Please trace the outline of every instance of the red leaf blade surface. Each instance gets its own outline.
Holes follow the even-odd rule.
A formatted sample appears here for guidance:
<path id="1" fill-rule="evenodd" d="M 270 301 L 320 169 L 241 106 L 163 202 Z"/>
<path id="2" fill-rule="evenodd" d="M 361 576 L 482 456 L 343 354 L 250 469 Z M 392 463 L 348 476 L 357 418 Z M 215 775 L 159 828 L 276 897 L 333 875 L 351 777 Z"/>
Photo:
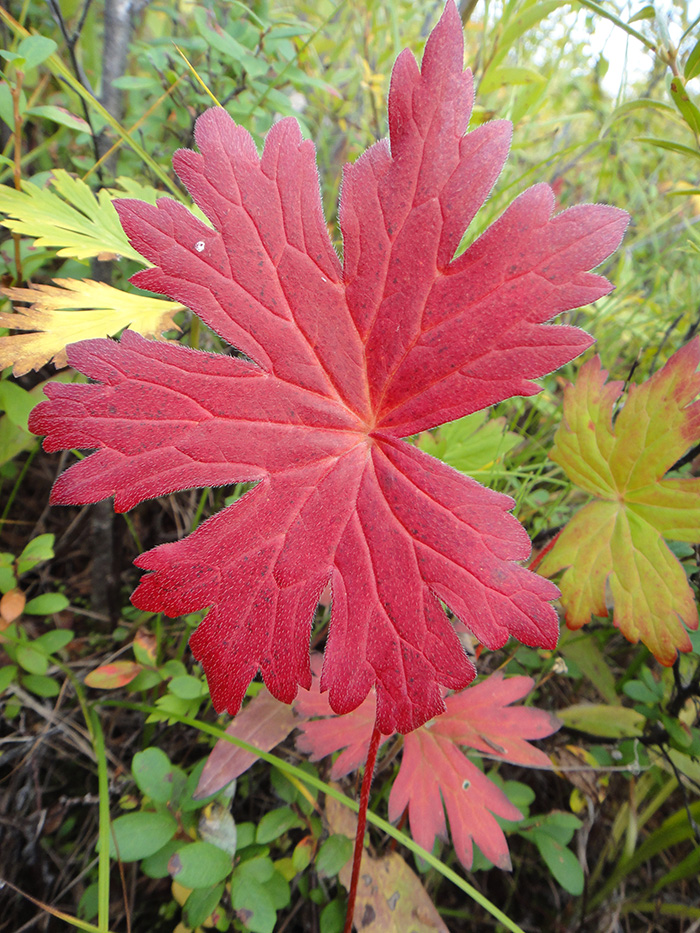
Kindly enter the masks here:
<path id="1" fill-rule="evenodd" d="M 405 736 L 400 768 L 389 797 L 389 818 L 395 822 L 407 808 L 412 836 L 422 846 L 431 851 L 436 837 L 447 839 L 446 812 L 453 844 L 461 863 L 469 870 L 473 859 L 473 842 L 497 867 L 511 868 L 505 836 L 494 816 L 517 821 L 522 816 L 501 791 L 461 750 L 465 746 L 485 755 L 529 767 L 551 768 L 548 756 L 529 741 L 547 737 L 561 726 L 557 719 L 543 710 L 510 705 L 524 698 L 535 686 L 531 678 L 518 676 L 505 679 L 498 671 L 468 690 L 447 697 L 445 714 Z M 297 747 L 315 760 L 340 751 L 330 774 L 334 780 L 358 768 L 365 759 L 374 723 L 374 701 L 371 695 L 354 711 L 338 720 L 324 695 L 319 693 L 316 677 L 309 692 L 302 691 L 294 703 L 296 712 L 307 720 L 301 724 Z"/>
<path id="2" fill-rule="evenodd" d="M 52 386 L 31 419 L 32 430 L 46 434 L 45 449 L 97 448 L 58 480 L 52 501 L 79 504 L 114 495 L 116 508 L 124 511 L 146 498 L 201 485 L 257 481 L 255 489 L 183 540 L 142 555 L 138 565 L 149 571 L 133 597 L 136 606 L 173 615 L 212 607 L 190 643 L 207 674 L 215 706 L 235 713 L 258 669 L 274 696 L 288 702 L 312 680 L 307 655 L 312 617 L 320 592 L 330 580 L 334 606 L 321 683 L 335 712 L 351 711 L 377 686 L 377 721 L 382 732 L 409 731 L 444 710 L 443 689 L 463 687 L 475 674 L 441 606 L 441 600 L 489 647 L 500 647 L 511 634 L 528 644 L 555 646 L 554 585 L 513 563 L 529 555 L 528 536 L 509 513 L 513 500 L 483 488 L 399 439 L 508 397 L 538 391 L 532 380 L 580 354 L 591 338 L 572 327 L 545 324 L 555 315 L 606 294 L 610 283 L 588 271 L 617 247 L 627 221 L 623 211 L 588 204 L 552 218 L 553 197 L 547 185 L 530 188 L 459 259 L 451 259 L 465 229 L 488 194 L 507 154 L 511 130 L 502 120 L 465 134 L 473 99 L 471 75 L 462 71 L 462 30 L 456 7 L 451 0 L 426 46 L 421 70 L 407 51 L 396 61 L 389 99 L 390 146 L 380 142 L 346 170 L 340 212 L 345 265 L 339 263 L 323 220 L 314 152 L 292 119 L 273 126 L 260 159 L 250 136 L 217 107 L 196 121 L 197 152 L 178 151 L 174 167 L 213 226 L 166 198 L 153 205 L 125 199 L 117 205 L 130 242 L 154 264 L 132 281 L 186 304 L 249 360 L 149 342 L 127 331 L 120 342 L 90 340 L 69 349 L 69 361 L 100 385 Z"/>

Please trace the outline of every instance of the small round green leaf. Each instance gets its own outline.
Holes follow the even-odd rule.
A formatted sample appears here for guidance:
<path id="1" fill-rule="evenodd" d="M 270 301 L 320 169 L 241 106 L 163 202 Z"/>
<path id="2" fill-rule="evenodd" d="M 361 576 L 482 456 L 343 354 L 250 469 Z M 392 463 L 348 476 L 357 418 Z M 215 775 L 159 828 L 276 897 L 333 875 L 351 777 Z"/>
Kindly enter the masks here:
<path id="1" fill-rule="evenodd" d="M 231 857 L 216 846 L 206 842 L 195 842 L 182 848 L 171 857 L 168 867 L 171 875 L 178 883 L 188 888 L 207 888 L 219 883 L 231 873 L 233 866 Z"/>
<path id="2" fill-rule="evenodd" d="M 193 928 L 200 927 L 220 902 L 224 887 L 222 883 L 212 887 L 193 890 L 186 902 L 184 910 L 185 919 L 188 927 Z"/>
<path id="3" fill-rule="evenodd" d="M 288 807 L 282 807 L 271 811 L 264 815 L 258 825 L 256 836 L 256 842 L 259 844 L 265 844 L 279 838 L 281 836 L 291 828 L 302 825 L 301 821 L 294 811 Z"/>
<path id="4" fill-rule="evenodd" d="M 316 860 L 316 868 L 319 874 L 329 877 L 336 876 L 351 857 L 353 849 L 352 839 L 340 834 L 329 837 L 321 846 Z"/>
<path id="5" fill-rule="evenodd" d="M 232 906 L 251 933 L 272 933 L 276 923 L 277 915 L 270 894 L 261 883 L 252 879 L 238 879 L 234 876 L 231 889 Z"/>
<path id="6" fill-rule="evenodd" d="M 123 862 L 135 861 L 152 855 L 162 848 L 174 835 L 177 829 L 177 823 L 169 813 L 136 812 L 120 816 L 113 822 L 109 849 L 111 858 L 118 858 Z"/>
<path id="7" fill-rule="evenodd" d="M 190 675 L 176 676 L 171 680 L 168 686 L 171 692 L 180 699 L 189 700 L 201 697 L 205 688 L 201 681 L 195 677 Z"/>
<path id="8" fill-rule="evenodd" d="M 132 763 L 132 772 L 137 785 L 142 793 L 158 803 L 168 803 L 172 797 L 175 778 L 175 770 L 167 756 L 160 748 L 149 748 L 135 754 Z"/>

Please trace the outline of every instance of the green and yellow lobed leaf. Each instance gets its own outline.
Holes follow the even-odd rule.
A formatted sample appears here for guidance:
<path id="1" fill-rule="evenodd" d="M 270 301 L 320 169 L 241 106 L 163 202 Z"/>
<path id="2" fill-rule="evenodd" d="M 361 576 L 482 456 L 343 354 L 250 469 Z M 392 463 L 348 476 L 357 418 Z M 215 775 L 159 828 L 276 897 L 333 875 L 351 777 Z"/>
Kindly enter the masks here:
<path id="1" fill-rule="evenodd" d="M 622 410 L 613 425 L 613 408 L 623 390 L 621 382 L 606 383 L 607 375 L 596 356 L 582 367 L 577 383 L 565 389 L 564 415 L 550 456 L 577 485 L 595 497 L 570 521 L 538 568 L 547 577 L 564 570 L 560 585 L 568 626 L 576 629 L 587 623 L 592 615 L 607 615 L 607 603 L 612 600 L 615 624 L 631 642 L 642 641 L 662 664 L 671 665 L 679 652 L 692 648 L 685 628 L 698 628 L 697 606 L 682 567 L 663 539 L 691 542 L 700 539 L 700 478 L 663 478 L 671 467 L 700 436 L 700 401 L 693 401 L 700 390 L 700 375 L 696 371 L 700 357 L 700 342 L 696 339 L 679 350 L 658 373 L 641 385 L 632 387 Z"/>

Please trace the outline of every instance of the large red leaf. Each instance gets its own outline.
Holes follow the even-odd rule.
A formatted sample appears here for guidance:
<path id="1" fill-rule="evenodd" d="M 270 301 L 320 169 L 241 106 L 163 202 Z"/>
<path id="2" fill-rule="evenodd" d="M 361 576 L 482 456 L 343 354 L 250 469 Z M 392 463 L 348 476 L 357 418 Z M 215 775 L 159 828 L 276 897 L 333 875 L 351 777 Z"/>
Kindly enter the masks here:
<path id="1" fill-rule="evenodd" d="M 514 821 L 522 816 L 499 788 L 462 752 L 462 745 L 488 756 L 531 767 L 551 768 L 548 755 L 530 744 L 530 740 L 547 737 L 559 728 L 558 720 L 543 710 L 509 705 L 524 698 L 531 690 L 534 682 L 524 675 L 507 678 L 496 672 L 474 687 L 446 698 L 446 713 L 405 737 L 401 764 L 389 798 L 389 818 L 396 821 L 407 807 L 412 836 L 422 846 L 431 851 L 436 837 L 447 838 L 446 810 L 456 854 L 466 868 L 472 868 L 473 841 L 496 866 L 510 868 L 506 838 L 494 815 Z M 356 710 L 339 720 L 318 688 L 315 676 L 310 692 L 300 691 L 293 707 L 303 720 L 296 746 L 315 760 L 339 751 L 330 775 L 334 780 L 358 768 L 365 759 L 374 724 L 374 700 L 371 694 Z"/>
<path id="2" fill-rule="evenodd" d="M 471 74 L 462 72 L 462 30 L 455 4 L 450 0 L 426 47 L 421 71 L 407 51 L 396 62 L 389 97 L 390 146 L 380 142 L 346 170 L 340 212 L 345 254 L 342 268 L 325 229 L 313 148 L 290 119 L 271 128 L 260 159 L 250 136 L 217 107 L 197 120 L 195 151 L 176 152 L 174 166 L 213 228 L 167 197 L 154 206 L 128 199 L 116 203 L 132 245 L 154 264 L 132 281 L 188 305 L 250 361 L 151 342 L 127 331 L 120 342 L 89 340 L 69 349 L 69 362 L 100 385 L 52 386 L 31 419 L 32 430 L 47 434 L 46 450 L 93 446 L 98 452 L 70 469 L 55 485 L 53 502 L 86 503 L 113 495 L 119 511 L 147 498 L 194 486 L 258 480 L 256 488 L 182 541 L 157 548 L 137 561 L 148 572 L 133 598 L 138 607 L 175 615 L 212 606 L 190 643 L 206 670 L 215 706 L 234 713 L 258 668 L 274 696 L 289 702 L 311 679 L 307 649 L 314 607 L 328 580 L 333 586 L 333 614 L 322 680 L 334 710 L 347 713 L 377 685 L 377 721 L 382 732 L 409 731 L 444 709 L 441 687 L 461 688 L 475 675 L 440 604 L 441 599 L 488 647 L 497 648 L 512 634 L 529 645 L 555 645 L 554 585 L 513 563 L 528 557 L 529 540 L 509 511 L 513 504 L 399 439 L 538 386 L 529 381 L 576 357 L 592 340 L 574 327 L 545 325 L 554 315 L 598 298 L 612 288 L 605 279 L 587 272 L 617 247 L 627 222 L 626 213 L 597 204 L 573 208 L 552 218 L 553 195 L 545 184 L 529 189 L 459 259 L 451 260 L 465 229 L 488 194 L 507 155 L 510 126 L 499 120 L 464 135 L 472 104 Z"/>

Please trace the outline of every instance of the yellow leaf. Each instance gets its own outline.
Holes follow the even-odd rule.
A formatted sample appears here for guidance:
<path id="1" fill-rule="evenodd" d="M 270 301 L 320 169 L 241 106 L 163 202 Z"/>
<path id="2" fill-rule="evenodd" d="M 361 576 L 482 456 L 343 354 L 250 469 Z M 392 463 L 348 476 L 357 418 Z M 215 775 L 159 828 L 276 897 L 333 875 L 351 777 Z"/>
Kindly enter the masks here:
<path id="1" fill-rule="evenodd" d="M 0 338 L 0 369 L 12 365 L 15 377 L 37 369 L 52 360 L 57 367 L 66 366 L 65 346 L 81 340 L 114 335 L 127 326 L 146 336 L 158 337 L 166 330 L 179 329 L 173 320 L 173 315 L 185 307 L 174 302 L 123 291 L 106 284 L 91 280 L 55 279 L 55 285 L 37 285 L 30 288 L 11 288 L 1 290 L 14 301 L 30 305 L 25 308 L 16 308 L 15 313 L 0 314 L 0 327 L 30 332 Z"/>

